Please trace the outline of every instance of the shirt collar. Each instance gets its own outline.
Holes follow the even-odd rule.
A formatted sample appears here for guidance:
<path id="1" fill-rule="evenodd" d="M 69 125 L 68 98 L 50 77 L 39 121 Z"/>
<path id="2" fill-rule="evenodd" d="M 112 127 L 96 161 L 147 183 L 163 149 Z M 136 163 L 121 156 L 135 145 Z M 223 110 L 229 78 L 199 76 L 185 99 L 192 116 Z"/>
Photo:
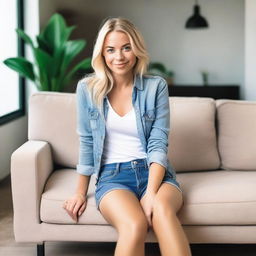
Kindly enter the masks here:
<path id="1" fill-rule="evenodd" d="M 142 76 L 139 75 L 141 74 L 135 74 L 134 77 L 134 82 L 133 87 L 134 85 L 137 89 L 142 90 L 143 90 L 143 81 Z M 108 97 L 105 95 L 104 98 L 105 99 Z"/>
<path id="2" fill-rule="evenodd" d="M 142 90 L 143 90 L 143 81 L 141 76 L 139 75 L 141 74 L 135 74 L 134 77 L 134 85 L 137 89 Z"/>

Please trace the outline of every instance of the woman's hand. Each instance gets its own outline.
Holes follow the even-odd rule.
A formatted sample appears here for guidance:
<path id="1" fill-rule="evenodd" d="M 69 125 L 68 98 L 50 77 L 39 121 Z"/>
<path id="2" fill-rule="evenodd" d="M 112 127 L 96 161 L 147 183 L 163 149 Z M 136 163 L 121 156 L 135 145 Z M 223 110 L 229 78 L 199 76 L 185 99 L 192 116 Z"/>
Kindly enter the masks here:
<path id="1" fill-rule="evenodd" d="M 86 207 L 87 203 L 86 196 L 82 194 L 78 193 L 77 192 L 74 196 L 64 201 L 63 206 L 63 207 L 67 212 L 73 220 L 78 221 L 78 217 L 83 213 Z"/>
<path id="2" fill-rule="evenodd" d="M 148 221 L 150 227 L 151 225 L 152 227 L 152 216 L 154 200 L 156 195 L 156 193 L 151 192 L 153 193 L 146 192 L 144 196 L 143 197 L 140 202 L 142 206 L 144 212 Z"/>

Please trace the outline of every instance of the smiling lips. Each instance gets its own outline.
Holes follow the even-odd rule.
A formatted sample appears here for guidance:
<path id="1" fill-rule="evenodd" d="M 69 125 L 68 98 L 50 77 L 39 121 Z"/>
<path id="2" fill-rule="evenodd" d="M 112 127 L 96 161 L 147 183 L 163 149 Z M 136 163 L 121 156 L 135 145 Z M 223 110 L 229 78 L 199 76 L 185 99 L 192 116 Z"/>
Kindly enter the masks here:
<path id="1" fill-rule="evenodd" d="M 127 64 L 128 63 L 122 63 L 118 64 L 115 64 L 116 66 L 121 67 Z"/>

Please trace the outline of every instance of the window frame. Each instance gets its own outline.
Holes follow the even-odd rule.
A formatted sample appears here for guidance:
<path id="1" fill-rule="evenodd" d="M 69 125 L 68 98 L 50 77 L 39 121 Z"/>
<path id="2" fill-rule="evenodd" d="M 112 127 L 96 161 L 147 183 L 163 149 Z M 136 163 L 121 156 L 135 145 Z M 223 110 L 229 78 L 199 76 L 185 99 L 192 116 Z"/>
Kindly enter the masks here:
<path id="1" fill-rule="evenodd" d="M 18 73 L 19 79 L 18 78 L 19 83 L 19 87 L 18 85 L 19 93 L 19 109 L 9 113 L 2 116 L 0 116 L 0 125 L 2 125 L 18 118 L 25 115 L 25 78 L 20 76 Z M 22 0 L 16 0 L 17 12 L 17 27 L 23 30 L 24 30 L 24 1 Z M 23 40 L 17 35 L 18 56 L 19 57 L 25 57 L 25 44 Z"/>

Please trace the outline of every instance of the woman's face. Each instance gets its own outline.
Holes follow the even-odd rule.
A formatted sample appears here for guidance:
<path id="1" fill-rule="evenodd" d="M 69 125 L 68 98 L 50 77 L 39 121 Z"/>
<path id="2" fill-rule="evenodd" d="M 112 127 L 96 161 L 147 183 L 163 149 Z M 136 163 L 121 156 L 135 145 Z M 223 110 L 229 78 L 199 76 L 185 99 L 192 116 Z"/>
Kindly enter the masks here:
<path id="1" fill-rule="evenodd" d="M 136 57 L 133 52 L 131 46 L 129 38 L 126 34 L 126 33 L 115 31 L 113 31 L 108 33 L 106 37 L 103 45 L 103 49 L 102 53 L 105 60 L 105 62 L 108 67 L 112 72 L 113 75 L 125 75 L 132 71 L 134 70 L 132 70 L 136 62 Z"/>

